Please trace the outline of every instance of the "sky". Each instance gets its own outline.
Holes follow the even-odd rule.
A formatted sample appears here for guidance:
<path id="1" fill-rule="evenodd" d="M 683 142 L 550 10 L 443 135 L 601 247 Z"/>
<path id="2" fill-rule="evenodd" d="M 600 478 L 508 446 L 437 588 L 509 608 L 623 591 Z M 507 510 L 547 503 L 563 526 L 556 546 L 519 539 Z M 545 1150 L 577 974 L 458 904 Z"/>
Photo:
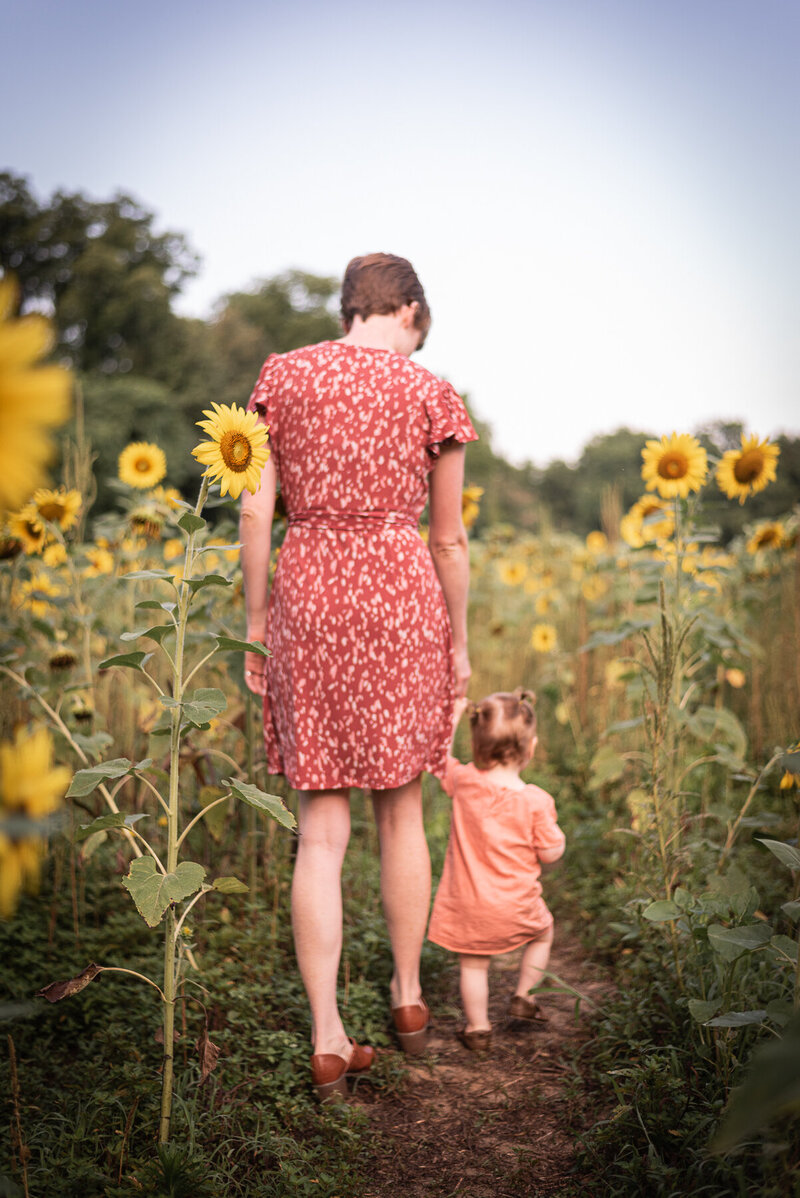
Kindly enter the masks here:
<path id="1" fill-rule="evenodd" d="M 451 381 L 492 429 L 493 446 L 515 462 L 575 461 L 589 438 L 625 426 L 658 434 L 693 430 L 713 420 L 738 421 L 762 436 L 800 433 L 800 238 L 800 4 L 795 0 L 469 0 L 341 1 L 201 0 L 0 0 L 7 53 L 0 79 L 0 167 L 27 177 L 41 200 L 58 188 L 104 199 L 122 190 L 156 214 L 155 229 L 183 231 L 203 264 L 176 304 L 182 314 L 208 317 L 221 296 L 291 268 L 339 277 L 351 256 L 381 250 L 409 257 L 422 280 L 433 314 L 432 334 L 416 360 Z"/>

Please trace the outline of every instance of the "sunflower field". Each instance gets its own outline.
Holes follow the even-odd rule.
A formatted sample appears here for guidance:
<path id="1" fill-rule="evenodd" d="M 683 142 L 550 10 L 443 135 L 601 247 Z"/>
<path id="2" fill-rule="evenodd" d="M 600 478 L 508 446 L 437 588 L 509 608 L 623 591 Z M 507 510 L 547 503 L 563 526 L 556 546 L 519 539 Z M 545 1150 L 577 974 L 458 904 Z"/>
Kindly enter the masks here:
<path id="1" fill-rule="evenodd" d="M 16 317 L 13 282 L 0 282 L 0 469 L 3 705 L 0 752 L 0 928 L 7 1141 L 0 1164 L 0 1195 L 354 1195 L 374 1193 L 360 1165 L 371 1135 L 358 1107 L 317 1111 L 306 1082 L 308 1015 L 292 956 L 289 905 L 295 798 L 264 766 L 258 710 L 243 683 L 243 653 L 266 650 L 245 640 L 236 501 L 245 487 L 254 491 L 269 450 L 266 431 L 238 407 L 214 404 L 202 415 L 195 456 L 205 469 L 197 496 L 183 496 L 169 483 L 163 446 L 134 441 L 119 456 L 115 507 L 93 518 L 92 451 L 81 430 L 61 444 L 62 480 L 47 477 L 58 429 L 81 400 L 67 370 L 42 363 L 50 335 L 44 317 Z M 702 513 L 710 490 L 742 506 L 776 479 L 781 459 L 771 439 L 750 434 L 713 461 L 695 436 L 675 433 L 642 444 L 641 496 L 626 513 L 598 503 L 597 528 L 586 537 L 493 526 L 471 540 L 471 698 L 524 685 L 537 693 L 539 749 L 527 776 L 555 795 L 568 844 L 564 866 L 548 894 L 573 951 L 609 977 L 609 995 L 577 1060 L 574 1180 L 552 1194 L 795 1194 L 800 1151 L 800 849 L 800 514 L 754 523 L 724 546 Z M 345 893 L 346 936 L 342 982 L 352 1028 L 379 1047 L 390 1045 L 385 994 L 392 963 L 380 912 L 374 829 L 357 795 Z M 441 866 L 448 821 L 447 801 L 431 778 L 424 795 L 433 860 Z M 386 1052 L 374 1078 L 379 1094 L 403 1093 L 403 1062 Z M 450 961 L 430 944 L 423 959 L 426 991 L 435 997 Z M 484 496 L 472 485 L 464 491 L 464 524 L 474 525 Z"/>

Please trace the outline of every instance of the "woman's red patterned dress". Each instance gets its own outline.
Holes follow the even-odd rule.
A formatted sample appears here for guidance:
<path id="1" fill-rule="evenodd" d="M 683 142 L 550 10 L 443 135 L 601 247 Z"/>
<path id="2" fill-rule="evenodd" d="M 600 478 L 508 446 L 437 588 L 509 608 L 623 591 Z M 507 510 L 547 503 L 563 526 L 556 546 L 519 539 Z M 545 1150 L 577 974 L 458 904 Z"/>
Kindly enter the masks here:
<path id="1" fill-rule="evenodd" d="M 266 359 L 249 403 L 270 427 L 270 442 L 289 521 L 269 601 L 267 683 L 264 723 L 268 768 L 301 790 L 396 787 L 424 771 L 443 774 L 452 730 L 453 686 L 452 639 L 445 602 L 431 556 L 416 527 L 427 500 L 429 475 L 444 441 L 471 442 L 477 438 L 461 400 L 450 385 L 396 352 L 325 342 Z"/>

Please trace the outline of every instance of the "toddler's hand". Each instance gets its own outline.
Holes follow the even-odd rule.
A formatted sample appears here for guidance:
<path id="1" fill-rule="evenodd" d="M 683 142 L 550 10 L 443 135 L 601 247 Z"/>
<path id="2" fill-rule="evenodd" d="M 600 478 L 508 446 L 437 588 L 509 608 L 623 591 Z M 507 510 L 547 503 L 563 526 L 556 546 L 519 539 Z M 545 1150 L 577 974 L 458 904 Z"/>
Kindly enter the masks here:
<path id="1" fill-rule="evenodd" d="M 454 727 L 457 725 L 466 708 L 469 704 L 469 700 L 465 695 L 460 697 L 456 698 L 454 706 Z"/>

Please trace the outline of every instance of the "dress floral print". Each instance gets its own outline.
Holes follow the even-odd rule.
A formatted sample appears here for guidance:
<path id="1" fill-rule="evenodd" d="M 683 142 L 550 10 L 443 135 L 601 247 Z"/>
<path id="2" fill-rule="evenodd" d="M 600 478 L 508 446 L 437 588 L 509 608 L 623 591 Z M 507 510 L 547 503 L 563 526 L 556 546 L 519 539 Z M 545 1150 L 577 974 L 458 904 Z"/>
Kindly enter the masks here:
<path id="1" fill-rule="evenodd" d="M 445 602 L 428 548 L 418 533 L 418 521 L 427 500 L 429 477 L 443 442 L 477 439 L 461 399 L 450 385 L 394 351 L 327 342 L 267 358 L 248 404 L 269 424 L 271 446 L 289 522 L 269 599 L 267 689 L 263 711 L 268 770 L 283 774 L 297 789 L 388 788 L 402 785 L 422 771 L 443 774 L 451 733 L 454 696 L 452 638 Z"/>

